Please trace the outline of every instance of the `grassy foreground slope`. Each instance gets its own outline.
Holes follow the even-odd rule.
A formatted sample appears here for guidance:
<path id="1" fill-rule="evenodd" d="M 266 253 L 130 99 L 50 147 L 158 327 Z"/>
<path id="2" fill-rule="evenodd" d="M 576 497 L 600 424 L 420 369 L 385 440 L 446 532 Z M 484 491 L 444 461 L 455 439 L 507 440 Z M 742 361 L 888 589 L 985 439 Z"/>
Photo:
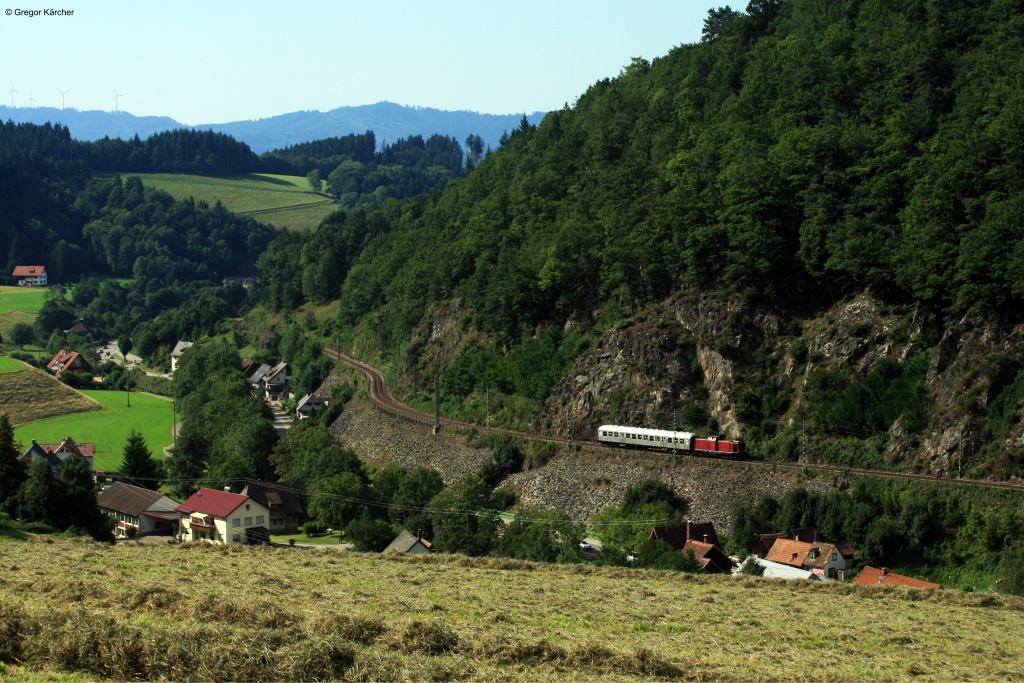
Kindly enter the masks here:
<path id="1" fill-rule="evenodd" d="M 27 367 L 21 371 L 0 373 L 0 409 L 7 414 L 13 426 L 17 427 L 32 421 L 87 411 L 95 411 L 102 407 L 98 402 L 59 382 L 43 370 Z"/>
<path id="2" fill-rule="evenodd" d="M 101 545 L 85 541 L 59 540 L 52 542 L 5 543 L 0 559 L 0 656 L 11 678 L 24 678 L 36 671 L 77 672 L 96 679 L 203 680 L 892 680 L 922 677 L 949 680 L 1003 680 L 1024 678 L 1024 662 L 1018 657 L 1024 643 L 1024 601 L 1000 596 L 800 582 L 562 566 L 448 556 L 387 558 L 332 550 L 310 551 L 242 547 Z"/>

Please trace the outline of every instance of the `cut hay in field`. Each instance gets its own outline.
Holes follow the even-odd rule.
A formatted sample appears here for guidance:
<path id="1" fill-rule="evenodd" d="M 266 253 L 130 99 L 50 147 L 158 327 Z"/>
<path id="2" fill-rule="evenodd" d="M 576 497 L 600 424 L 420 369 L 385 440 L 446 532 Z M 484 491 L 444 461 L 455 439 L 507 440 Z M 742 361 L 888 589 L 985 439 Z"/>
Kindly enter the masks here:
<path id="1" fill-rule="evenodd" d="M 90 398 L 86 397 L 55 379 L 44 371 L 34 368 L 28 368 L 21 371 L 0 374 L 0 411 L 4 411 L 15 428 L 33 421 L 75 413 L 101 409 L 102 405 Z"/>
<path id="2" fill-rule="evenodd" d="M 587 571 L 533 563 L 531 572 L 491 560 L 438 555 L 414 559 L 339 551 L 232 547 L 192 544 L 104 546 L 95 542 L 47 538 L 42 542 L 8 542 L 0 559 L 0 661 L 16 668 L 13 678 L 76 672 L 94 679 L 198 681 L 221 680 L 465 680 L 469 681 L 800 680 L 823 678 L 854 681 L 903 680 L 919 676 L 947 680 L 999 681 L 1024 679 L 1024 599 L 990 594 L 965 596 L 955 591 L 917 591 L 884 586 L 836 591 L 826 584 L 587 567 Z"/>

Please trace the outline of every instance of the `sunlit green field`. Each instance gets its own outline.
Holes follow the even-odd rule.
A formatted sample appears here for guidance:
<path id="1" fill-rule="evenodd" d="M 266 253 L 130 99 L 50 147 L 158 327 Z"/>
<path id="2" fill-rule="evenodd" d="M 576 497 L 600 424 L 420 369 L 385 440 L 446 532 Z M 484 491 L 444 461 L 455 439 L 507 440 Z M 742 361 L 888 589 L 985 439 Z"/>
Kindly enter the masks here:
<path id="1" fill-rule="evenodd" d="M 94 443 L 96 447 L 94 469 L 107 471 L 117 469 L 121 463 L 123 450 L 129 433 L 133 427 L 141 432 L 154 457 L 164 459 L 163 447 L 171 445 L 172 405 L 168 400 L 136 392 L 131 392 L 129 408 L 127 392 L 88 390 L 79 392 L 103 404 L 104 410 L 73 414 L 25 424 L 15 430 L 15 439 L 26 448 L 33 439 L 39 443 L 58 443 L 67 435 L 77 442 Z"/>
<path id="2" fill-rule="evenodd" d="M 47 288 L 41 287 L 0 286 L 0 315 L 18 311 L 35 315 L 41 310 L 47 294 Z"/>
<path id="3" fill-rule="evenodd" d="M 0 374 L 14 372 L 18 372 L 24 370 L 26 366 L 22 363 L 6 356 L 0 356 Z"/>
<path id="4" fill-rule="evenodd" d="M 265 223 L 297 230 L 309 229 L 318 225 L 322 218 L 338 207 L 324 196 L 312 194 L 305 177 L 267 174 L 251 174 L 229 177 L 200 176 L 187 174 L 144 173 L 138 174 L 144 185 L 164 190 L 177 199 L 193 198 L 197 201 L 205 201 L 212 205 L 218 200 L 230 211 L 241 214 L 253 214 L 253 218 Z"/>

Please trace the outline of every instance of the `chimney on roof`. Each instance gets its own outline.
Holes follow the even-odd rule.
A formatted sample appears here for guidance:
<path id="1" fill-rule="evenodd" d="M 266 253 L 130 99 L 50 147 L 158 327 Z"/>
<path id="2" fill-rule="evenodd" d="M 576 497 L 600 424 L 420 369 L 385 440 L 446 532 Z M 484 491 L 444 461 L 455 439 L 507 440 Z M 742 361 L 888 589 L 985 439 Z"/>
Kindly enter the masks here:
<path id="1" fill-rule="evenodd" d="M 886 576 L 888 572 L 887 568 L 883 567 L 880 571 L 880 577 L 884 577 Z"/>
<path id="2" fill-rule="evenodd" d="M 706 545 L 708 542 L 708 534 L 703 534 L 703 541 Z"/>
<path id="3" fill-rule="evenodd" d="M 686 541 L 692 540 L 691 539 L 691 522 L 687 520 L 686 525 Z"/>
<path id="4" fill-rule="evenodd" d="M 422 540 L 422 529 L 417 529 L 416 536 L 417 536 L 417 540 Z"/>
<path id="5" fill-rule="evenodd" d="M 231 490 L 230 486 L 226 486 L 222 489 L 226 492 L 230 492 Z"/>

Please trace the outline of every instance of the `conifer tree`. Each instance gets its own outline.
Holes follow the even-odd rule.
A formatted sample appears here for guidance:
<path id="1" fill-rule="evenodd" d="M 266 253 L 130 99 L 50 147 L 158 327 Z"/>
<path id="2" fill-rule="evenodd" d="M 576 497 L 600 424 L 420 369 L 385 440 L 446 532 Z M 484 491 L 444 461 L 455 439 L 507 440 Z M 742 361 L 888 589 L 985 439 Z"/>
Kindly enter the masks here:
<path id="1" fill-rule="evenodd" d="M 160 465 L 152 456 L 141 433 L 133 427 L 128 436 L 123 452 L 123 460 L 118 472 L 132 484 L 154 490 L 159 489 L 162 470 Z"/>
<path id="2" fill-rule="evenodd" d="M 16 495 L 27 478 L 27 468 L 24 463 L 19 460 L 19 450 L 14 440 L 14 430 L 5 412 L 0 414 L 0 510 L 8 509 Z"/>

